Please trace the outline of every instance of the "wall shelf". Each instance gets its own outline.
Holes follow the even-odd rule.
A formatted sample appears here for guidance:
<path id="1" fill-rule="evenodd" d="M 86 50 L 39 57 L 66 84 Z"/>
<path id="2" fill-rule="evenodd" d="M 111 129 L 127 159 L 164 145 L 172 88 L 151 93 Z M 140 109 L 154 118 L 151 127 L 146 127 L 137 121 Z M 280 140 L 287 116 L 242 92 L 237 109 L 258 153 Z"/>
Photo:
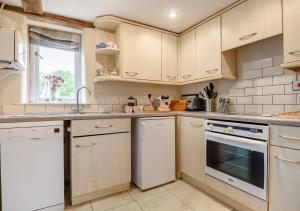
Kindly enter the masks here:
<path id="1" fill-rule="evenodd" d="M 96 49 L 96 54 L 111 55 L 115 55 L 120 53 L 120 49 L 106 48 L 98 48 L 100 49 Z"/>

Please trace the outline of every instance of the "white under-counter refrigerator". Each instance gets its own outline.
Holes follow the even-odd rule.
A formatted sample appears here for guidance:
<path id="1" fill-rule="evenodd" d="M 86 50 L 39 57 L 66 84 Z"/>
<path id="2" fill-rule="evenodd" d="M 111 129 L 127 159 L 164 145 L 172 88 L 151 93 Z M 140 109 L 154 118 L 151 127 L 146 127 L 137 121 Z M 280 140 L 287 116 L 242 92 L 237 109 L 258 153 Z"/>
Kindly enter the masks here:
<path id="1" fill-rule="evenodd" d="M 150 118 L 134 118 L 132 121 L 132 127 L 133 131 L 132 136 L 132 180 L 140 189 L 144 190 L 166 183 L 170 182 L 175 180 L 175 117 L 152 117 Z"/>

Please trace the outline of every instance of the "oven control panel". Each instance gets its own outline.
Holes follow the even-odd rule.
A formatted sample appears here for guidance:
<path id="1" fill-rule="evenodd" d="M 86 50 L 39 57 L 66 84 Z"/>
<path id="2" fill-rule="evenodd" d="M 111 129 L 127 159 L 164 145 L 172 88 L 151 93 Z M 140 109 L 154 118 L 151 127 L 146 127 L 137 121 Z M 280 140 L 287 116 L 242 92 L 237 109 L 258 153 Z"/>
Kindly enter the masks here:
<path id="1" fill-rule="evenodd" d="M 205 130 L 208 131 L 226 134 L 239 136 L 256 139 L 263 140 L 267 141 L 269 138 L 269 126 L 267 125 L 262 125 L 246 123 L 233 122 L 229 121 L 208 120 L 206 120 L 205 125 Z"/>

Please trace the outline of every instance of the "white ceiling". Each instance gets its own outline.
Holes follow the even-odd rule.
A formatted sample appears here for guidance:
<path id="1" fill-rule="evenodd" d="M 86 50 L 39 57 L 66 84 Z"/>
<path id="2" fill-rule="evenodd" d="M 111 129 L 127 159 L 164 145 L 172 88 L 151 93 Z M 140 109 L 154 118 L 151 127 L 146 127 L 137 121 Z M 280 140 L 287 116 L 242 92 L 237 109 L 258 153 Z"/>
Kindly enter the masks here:
<path id="1" fill-rule="evenodd" d="M 129 19 L 175 32 L 181 32 L 214 13 L 235 2 L 237 0 L 42 0 L 43 4 L 43 9 L 44 11 L 79 19 L 89 21 L 93 21 L 96 16 L 106 15 L 109 14 Z M 21 0 L 6 0 L 5 3 L 14 5 L 21 6 Z M 168 15 L 172 10 L 177 12 L 177 18 L 171 19 Z"/>

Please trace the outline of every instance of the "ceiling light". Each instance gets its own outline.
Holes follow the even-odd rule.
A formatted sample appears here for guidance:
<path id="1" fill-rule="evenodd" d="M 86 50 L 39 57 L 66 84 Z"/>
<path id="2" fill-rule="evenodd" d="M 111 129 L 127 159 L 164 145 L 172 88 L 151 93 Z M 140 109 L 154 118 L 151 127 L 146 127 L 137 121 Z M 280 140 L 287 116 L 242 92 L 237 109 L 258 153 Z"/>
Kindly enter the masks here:
<path id="1" fill-rule="evenodd" d="M 169 14 L 170 19 L 171 18 L 175 18 L 177 15 L 175 11 L 171 11 Z"/>

